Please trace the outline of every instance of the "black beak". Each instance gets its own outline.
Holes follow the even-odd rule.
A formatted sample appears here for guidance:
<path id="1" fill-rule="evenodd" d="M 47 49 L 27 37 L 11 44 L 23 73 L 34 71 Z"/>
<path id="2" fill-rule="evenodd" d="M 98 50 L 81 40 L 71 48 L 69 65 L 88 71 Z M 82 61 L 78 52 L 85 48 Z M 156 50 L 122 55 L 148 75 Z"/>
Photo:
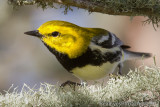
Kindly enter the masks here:
<path id="1" fill-rule="evenodd" d="M 38 30 L 32 30 L 34 31 L 30 31 L 23 33 L 25 34 L 37 37 L 41 38 L 43 35 L 40 34 Z"/>

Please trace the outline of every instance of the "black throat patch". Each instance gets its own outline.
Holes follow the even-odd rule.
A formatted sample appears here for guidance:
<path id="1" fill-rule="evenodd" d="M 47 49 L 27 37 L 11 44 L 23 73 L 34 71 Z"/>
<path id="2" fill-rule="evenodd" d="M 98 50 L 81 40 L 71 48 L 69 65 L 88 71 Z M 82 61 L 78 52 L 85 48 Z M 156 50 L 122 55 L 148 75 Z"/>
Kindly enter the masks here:
<path id="1" fill-rule="evenodd" d="M 49 49 L 49 51 L 55 55 L 57 59 L 68 72 L 71 72 L 72 69 L 78 67 L 84 67 L 85 65 L 89 65 L 100 66 L 104 63 L 108 62 L 113 63 L 119 61 L 120 61 L 122 55 L 121 51 L 117 51 L 113 53 L 114 52 L 106 52 L 105 54 L 101 54 L 100 50 L 91 50 L 89 47 L 87 50 L 84 54 L 76 58 L 72 59 L 71 59 L 65 54 L 60 53 L 56 51 L 57 50 L 51 48 L 47 45 L 44 42 L 45 46 Z"/>

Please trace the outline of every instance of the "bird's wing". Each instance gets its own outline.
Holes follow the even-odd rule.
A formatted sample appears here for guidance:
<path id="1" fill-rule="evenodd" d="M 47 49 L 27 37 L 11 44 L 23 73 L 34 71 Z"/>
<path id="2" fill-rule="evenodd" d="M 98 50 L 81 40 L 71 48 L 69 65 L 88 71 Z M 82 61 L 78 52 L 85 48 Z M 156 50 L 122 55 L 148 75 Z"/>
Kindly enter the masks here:
<path id="1" fill-rule="evenodd" d="M 92 38 L 92 42 L 95 44 L 100 46 L 104 48 L 110 48 L 119 47 L 123 46 L 123 42 L 117 37 L 116 36 L 115 34 L 109 32 L 107 35 L 96 36 Z M 124 46 L 126 46 L 125 44 Z M 127 47 L 129 47 L 128 45 Z"/>

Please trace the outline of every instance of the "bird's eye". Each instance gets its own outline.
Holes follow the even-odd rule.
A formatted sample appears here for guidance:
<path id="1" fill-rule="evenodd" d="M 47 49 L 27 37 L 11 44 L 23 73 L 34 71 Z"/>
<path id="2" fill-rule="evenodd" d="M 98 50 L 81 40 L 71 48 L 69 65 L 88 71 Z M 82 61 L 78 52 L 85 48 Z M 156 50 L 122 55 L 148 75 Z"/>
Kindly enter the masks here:
<path id="1" fill-rule="evenodd" d="M 58 37 L 56 36 L 60 35 L 60 33 L 56 31 L 54 31 L 53 33 L 52 31 L 52 36 L 54 37 Z"/>

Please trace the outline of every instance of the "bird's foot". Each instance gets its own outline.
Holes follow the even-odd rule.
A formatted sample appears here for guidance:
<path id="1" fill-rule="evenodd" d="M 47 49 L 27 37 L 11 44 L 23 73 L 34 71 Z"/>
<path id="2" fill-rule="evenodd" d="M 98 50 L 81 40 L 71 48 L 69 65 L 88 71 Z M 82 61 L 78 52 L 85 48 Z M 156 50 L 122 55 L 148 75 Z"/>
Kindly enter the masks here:
<path id="1" fill-rule="evenodd" d="M 81 86 L 81 84 L 75 82 L 69 81 L 67 81 L 63 83 L 59 86 L 63 88 L 66 86 L 68 86 L 75 91 L 76 90 L 76 86 Z"/>
<path id="2" fill-rule="evenodd" d="M 121 75 L 117 74 L 118 75 L 110 73 L 109 76 L 109 78 L 114 78 L 115 79 L 120 78 Z"/>
<path id="3" fill-rule="evenodd" d="M 67 85 L 72 86 L 70 85 L 75 86 L 80 86 L 81 84 L 75 82 L 69 81 L 67 81 L 63 83 L 59 86 L 61 87 L 65 87 Z"/>
<path id="4" fill-rule="evenodd" d="M 110 73 L 109 76 L 109 78 L 115 78 L 117 75 Z"/>

